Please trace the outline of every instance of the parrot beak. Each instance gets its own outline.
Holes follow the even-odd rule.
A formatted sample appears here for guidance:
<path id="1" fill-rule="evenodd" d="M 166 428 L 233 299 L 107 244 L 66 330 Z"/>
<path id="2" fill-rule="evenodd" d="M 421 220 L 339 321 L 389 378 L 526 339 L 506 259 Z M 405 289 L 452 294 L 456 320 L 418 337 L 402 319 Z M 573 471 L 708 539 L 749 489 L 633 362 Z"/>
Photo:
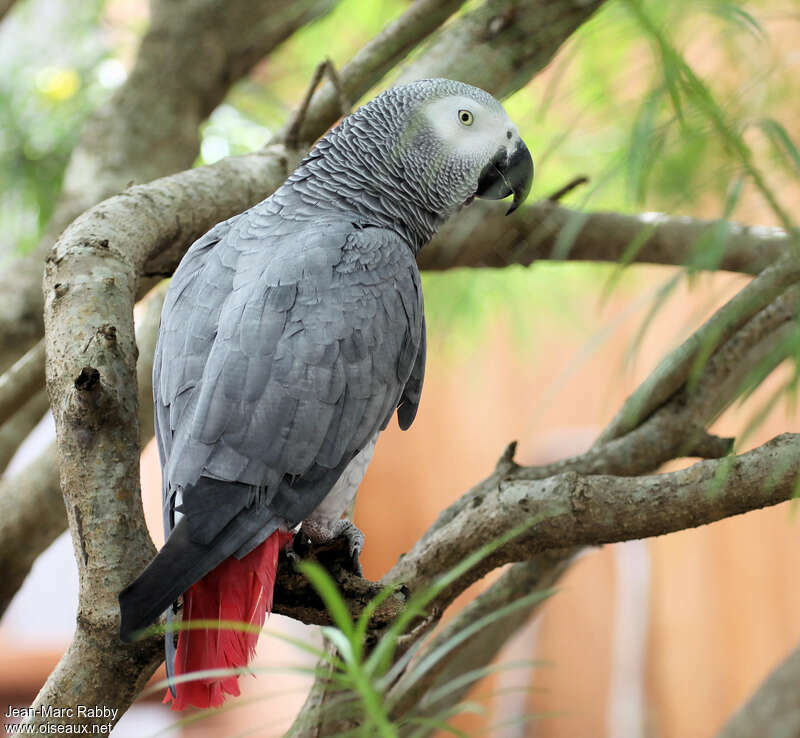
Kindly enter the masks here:
<path id="1" fill-rule="evenodd" d="M 512 214 L 526 198 L 529 193 L 533 179 L 534 169 L 532 158 L 530 153 L 523 141 L 519 140 L 514 148 L 510 153 L 504 148 L 499 149 L 493 158 L 483 169 L 479 178 L 476 196 L 485 199 L 502 199 L 513 194 L 513 201 L 506 215 Z"/>

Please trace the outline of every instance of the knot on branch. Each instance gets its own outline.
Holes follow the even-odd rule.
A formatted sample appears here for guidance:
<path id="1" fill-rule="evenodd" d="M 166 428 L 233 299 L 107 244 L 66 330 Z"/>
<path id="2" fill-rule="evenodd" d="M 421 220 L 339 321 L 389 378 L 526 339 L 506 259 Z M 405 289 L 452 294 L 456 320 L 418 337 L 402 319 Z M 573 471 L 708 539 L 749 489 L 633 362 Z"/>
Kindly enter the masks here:
<path id="1" fill-rule="evenodd" d="M 495 470 L 496 474 L 502 478 L 509 475 L 521 467 L 513 460 L 517 449 L 518 441 L 514 441 L 510 442 L 503 452 L 496 465 Z"/>
<path id="2" fill-rule="evenodd" d="M 85 446 L 90 446 L 96 431 L 105 423 L 115 416 L 111 411 L 113 400 L 103 383 L 100 371 L 92 366 L 84 366 L 73 381 L 74 391 L 70 393 L 65 405 L 66 417 L 71 426 L 76 430 L 76 435 L 80 443 Z"/>
<path id="3" fill-rule="evenodd" d="M 579 529 L 585 528 L 585 521 L 591 500 L 590 489 L 585 477 L 574 471 L 566 471 L 561 475 L 563 479 L 563 483 L 567 486 L 570 509 L 576 525 Z"/>
<path id="4" fill-rule="evenodd" d="M 516 12 L 513 5 L 501 13 L 492 17 L 489 21 L 486 28 L 485 40 L 490 40 L 508 28 L 513 24 L 515 18 Z"/>
<path id="5" fill-rule="evenodd" d="M 734 450 L 735 438 L 729 437 L 721 437 L 708 433 L 703 430 L 696 438 L 692 439 L 690 450 L 685 455 L 708 459 L 713 459 L 725 457 Z"/>
<path id="6" fill-rule="evenodd" d="M 91 392 L 97 387 L 100 381 L 100 372 L 95 368 L 90 366 L 88 367 L 83 367 L 81 371 L 74 381 L 74 385 L 77 390 L 81 392 Z"/>

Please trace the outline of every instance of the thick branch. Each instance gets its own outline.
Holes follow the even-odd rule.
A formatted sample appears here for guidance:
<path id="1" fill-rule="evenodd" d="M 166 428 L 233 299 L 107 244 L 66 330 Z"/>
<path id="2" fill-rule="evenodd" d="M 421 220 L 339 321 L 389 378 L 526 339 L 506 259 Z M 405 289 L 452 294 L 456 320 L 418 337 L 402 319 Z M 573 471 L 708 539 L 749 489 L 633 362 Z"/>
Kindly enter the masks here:
<path id="1" fill-rule="evenodd" d="M 750 452 L 725 459 L 702 461 L 678 472 L 631 478 L 602 475 L 583 476 L 571 471 L 544 479 L 527 480 L 524 466 L 505 473 L 496 472 L 453 504 L 384 578 L 383 582 L 402 582 L 413 589 L 428 586 L 442 573 L 454 567 L 479 546 L 498 539 L 527 518 L 532 525 L 511 542 L 501 547 L 439 596 L 432 606 L 442 609 L 454 596 L 493 568 L 508 562 L 524 560 L 549 549 L 601 544 L 648 537 L 707 524 L 719 519 L 790 500 L 800 469 L 800 435 L 785 434 Z"/>
<path id="2" fill-rule="evenodd" d="M 781 228 L 771 228 L 653 213 L 630 215 L 608 212 L 585 212 L 572 210 L 546 200 L 518 210 L 512 217 L 505 217 L 505 208 L 496 203 L 476 201 L 446 226 L 432 244 L 420 253 L 420 267 L 435 270 L 457 267 L 502 267 L 512 264 L 528 265 L 538 260 L 559 259 L 583 261 L 628 262 L 673 265 L 693 265 L 701 269 L 724 270 L 756 274 L 789 253 L 790 237 Z M 716 260 L 707 258 L 708 249 L 703 247 L 712 232 L 725 246 Z M 555 253 L 561 231 L 573 232 L 571 243 L 564 253 Z M 640 246 L 629 254 L 631 245 Z"/>
<path id="3" fill-rule="evenodd" d="M 17 476 L 0 480 L 0 560 L 5 562 L 4 575 L 0 580 L 0 614 L 1 616 L 26 577 L 39 554 L 65 530 L 67 523 L 58 475 L 58 463 L 55 443 L 52 443 Z M 137 327 L 136 335 L 139 357 L 137 365 L 141 436 L 139 444 L 143 447 L 153 435 L 152 383 L 151 379 L 153 355 L 166 284 L 150 292 L 144 303 L 142 320 Z M 41 393 L 46 409 L 46 394 Z"/>
<path id="4" fill-rule="evenodd" d="M 487 0 L 474 10 L 465 14 L 434 37 L 419 56 L 401 71 L 397 83 L 438 76 L 455 79 L 489 90 L 498 98 L 504 98 L 522 87 L 549 63 L 563 43 L 604 4 L 604 0 Z"/>
<path id="5" fill-rule="evenodd" d="M 0 579 L 0 616 L 4 612 L 21 585 L 37 557 L 66 528 L 66 519 L 57 476 L 57 462 L 55 444 L 51 445 L 23 470 L 12 478 L 0 479 L 0 558 L 4 562 L 3 575 Z"/>
<path id="6" fill-rule="evenodd" d="M 57 237 L 74 218 L 99 201 L 118 192 L 134 182 L 142 183 L 190 167 L 199 149 L 198 126 L 224 98 L 231 86 L 262 58 L 304 23 L 330 10 L 336 0 L 232 0 L 222 3 L 212 0 L 152 1 L 151 20 L 129 78 L 108 103 L 91 116 L 67 167 L 63 190 L 53 217 L 38 248 L 15 262 L 14 268 L 0 275 L 0 369 L 10 363 L 43 335 L 41 281 L 44 258 Z"/>

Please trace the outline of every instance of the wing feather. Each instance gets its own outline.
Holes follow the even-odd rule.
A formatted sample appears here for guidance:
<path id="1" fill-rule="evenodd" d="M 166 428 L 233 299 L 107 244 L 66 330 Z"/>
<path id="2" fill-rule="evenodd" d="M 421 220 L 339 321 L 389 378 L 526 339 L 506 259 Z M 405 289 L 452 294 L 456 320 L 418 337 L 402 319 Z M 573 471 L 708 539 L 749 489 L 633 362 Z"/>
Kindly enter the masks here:
<path id="1" fill-rule="evenodd" d="M 424 358 L 424 329 L 419 277 L 410 247 L 394 232 L 376 228 L 356 228 L 349 223 L 330 223 L 292 232 L 281 217 L 260 213 L 221 224 L 193 246 L 173 281 L 163 322 L 156 365 L 160 436 L 168 434 L 166 476 L 167 486 L 191 485 L 202 475 L 268 489 L 273 511 L 290 519 L 311 511 L 322 500 L 344 467 L 387 423 L 399 404 L 402 424 L 407 427 L 418 404 Z"/>

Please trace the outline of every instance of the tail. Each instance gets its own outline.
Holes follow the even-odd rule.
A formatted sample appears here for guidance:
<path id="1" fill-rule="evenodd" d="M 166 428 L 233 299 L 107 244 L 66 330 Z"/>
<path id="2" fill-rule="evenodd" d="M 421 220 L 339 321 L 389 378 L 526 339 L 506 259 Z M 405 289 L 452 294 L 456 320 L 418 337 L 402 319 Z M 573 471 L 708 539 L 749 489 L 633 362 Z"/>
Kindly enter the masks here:
<path id="1" fill-rule="evenodd" d="M 260 629 L 272 608 L 273 594 L 279 552 L 291 539 L 292 534 L 277 530 L 261 544 L 241 559 L 231 556 L 194 584 L 184 594 L 182 621 L 186 623 L 195 620 L 234 621 L 255 626 L 253 630 L 212 628 L 193 628 L 180 630 L 174 668 L 175 677 L 202 670 L 237 669 L 245 667 L 253 656 Z M 203 678 L 174 684 L 175 696 L 168 690 L 163 701 L 172 703 L 172 710 L 181 710 L 190 705 L 201 708 L 216 707 L 222 704 L 226 694 L 239 695 L 238 674 Z"/>

